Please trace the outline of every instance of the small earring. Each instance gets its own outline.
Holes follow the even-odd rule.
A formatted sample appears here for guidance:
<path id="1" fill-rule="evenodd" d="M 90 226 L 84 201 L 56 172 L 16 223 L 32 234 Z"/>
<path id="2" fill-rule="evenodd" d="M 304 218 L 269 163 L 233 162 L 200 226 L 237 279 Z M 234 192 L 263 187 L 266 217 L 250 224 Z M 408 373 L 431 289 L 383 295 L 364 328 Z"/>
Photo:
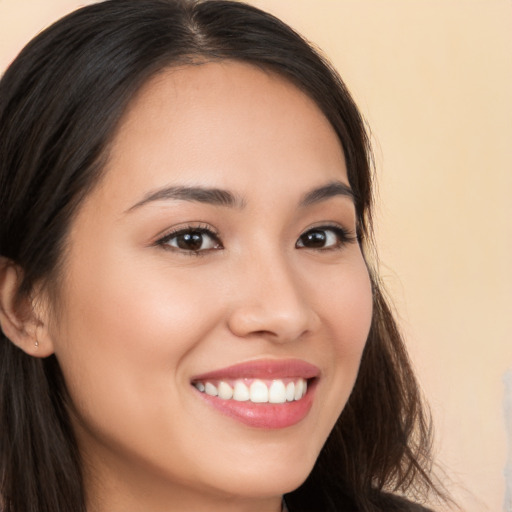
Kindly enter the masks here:
<path id="1" fill-rule="evenodd" d="M 39 346 L 39 344 L 38 340 L 35 340 L 35 344 L 34 342 L 36 348 L 40 347 Z"/>

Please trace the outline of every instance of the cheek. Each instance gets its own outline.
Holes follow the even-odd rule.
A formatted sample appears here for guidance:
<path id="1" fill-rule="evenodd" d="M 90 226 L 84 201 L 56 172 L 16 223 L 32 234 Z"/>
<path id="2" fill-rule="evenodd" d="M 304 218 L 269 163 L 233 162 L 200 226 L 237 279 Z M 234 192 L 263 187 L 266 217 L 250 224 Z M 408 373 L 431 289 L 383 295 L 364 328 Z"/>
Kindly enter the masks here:
<path id="1" fill-rule="evenodd" d="M 372 320 L 373 310 L 373 295 L 371 282 L 366 265 L 362 259 L 355 265 L 351 274 L 352 279 L 343 286 L 340 301 L 342 305 L 343 312 L 338 323 L 338 328 L 341 340 L 338 344 L 338 355 L 342 364 L 346 358 L 347 364 L 351 364 L 352 384 L 355 382 L 361 358 L 368 336 Z"/>
<path id="2" fill-rule="evenodd" d="M 330 354 L 328 376 L 326 386 L 330 391 L 326 394 L 325 409 L 329 415 L 328 424 L 332 427 L 343 409 L 352 391 L 358 373 L 362 355 L 368 336 L 372 319 L 373 307 L 373 300 L 372 287 L 367 268 L 361 255 L 356 255 L 345 263 L 341 271 L 329 279 L 321 298 L 322 303 L 317 307 L 322 313 L 323 324 L 327 330 L 326 335 L 326 342 L 329 346 L 325 348 Z"/>
<path id="3" fill-rule="evenodd" d="M 318 300 L 322 303 L 317 307 L 324 320 L 324 324 L 329 328 L 333 341 L 334 349 L 339 357 L 360 357 L 368 335 L 372 318 L 373 304 L 372 287 L 368 271 L 363 259 L 358 250 L 334 274 L 324 278 L 325 286 Z"/>
<path id="4" fill-rule="evenodd" d="M 211 329 L 216 317 L 213 298 L 198 292 L 199 284 L 190 279 L 180 279 L 180 273 L 173 273 L 173 280 L 165 279 L 166 271 L 157 265 L 131 263 L 121 258 L 95 258 L 91 256 L 77 261 L 75 268 L 70 271 L 64 296 L 66 307 L 57 332 L 56 355 L 62 368 L 72 400 L 85 414 L 108 418 L 114 410 L 123 412 L 134 422 L 142 410 L 151 415 L 161 407 L 158 397 L 168 396 L 170 400 L 175 398 L 169 390 L 183 378 L 181 361 Z M 197 311 L 202 311 L 201 322 L 197 321 Z"/>
<path id="5" fill-rule="evenodd" d="M 66 305 L 57 335 L 56 354 L 62 369 L 72 404 L 71 416 L 81 450 L 90 456 L 110 461 L 129 460 L 133 468 L 151 467 L 159 473 L 164 472 L 177 481 L 195 473 L 186 461 L 199 459 L 209 445 L 208 438 L 199 444 L 195 411 L 186 396 L 189 387 L 190 355 L 214 331 L 220 315 L 214 295 L 215 286 L 205 286 L 204 277 L 199 273 L 170 268 L 160 262 L 125 261 L 120 257 L 108 258 L 104 253 L 100 259 L 91 255 L 70 271 L 63 297 Z"/>
<path id="6" fill-rule="evenodd" d="M 340 341 L 338 344 L 340 357 L 348 356 L 360 359 L 365 346 L 371 324 L 373 309 L 373 302 L 371 282 L 366 267 L 361 265 L 354 273 L 349 283 L 345 282 L 342 286 L 342 290 L 339 292 L 340 296 L 337 302 L 341 305 L 342 311 L 339 315 L 337 325 Z"/>

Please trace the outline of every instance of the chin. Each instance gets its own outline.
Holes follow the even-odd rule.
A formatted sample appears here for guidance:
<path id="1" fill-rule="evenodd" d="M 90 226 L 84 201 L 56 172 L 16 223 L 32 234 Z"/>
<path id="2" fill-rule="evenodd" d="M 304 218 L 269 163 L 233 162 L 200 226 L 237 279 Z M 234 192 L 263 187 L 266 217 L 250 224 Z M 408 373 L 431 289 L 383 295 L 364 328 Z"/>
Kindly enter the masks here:
<path id="1" fill-rule="evenodd" d="M 266 497 L 286 494 L 293 491 L 302 485 L 311 472 L 316 461 L 316 456 L 311 456 L 307 457 L 303 452 L 299 461 L 297 456 L 290 457 L 283 454 L 282 458 L 277 457 L 267 458 L 263 463 L 257 462 L 253 464 L 249 462 L 241 467 L 239 464 L 235 471 L 229 476 L 225 474 L 222 478 L 225 484 L 229 480 L 229 488 L 228 492 L 254 497 Z"/>
<path id="2" fill-rule="evenodd" d="M 309 471 L 300 472 L 283 470 L 278 476 L 274 472 L 271 470 L 266 473 L 252 476 L 247 478 L 238 476 L 230 481 L 229 488 L 224 491 L 235 496 L 245 496 L 248 498 L 264 498 L 286 494 L 295 490 L 303 483 L 309 474 Z"/>

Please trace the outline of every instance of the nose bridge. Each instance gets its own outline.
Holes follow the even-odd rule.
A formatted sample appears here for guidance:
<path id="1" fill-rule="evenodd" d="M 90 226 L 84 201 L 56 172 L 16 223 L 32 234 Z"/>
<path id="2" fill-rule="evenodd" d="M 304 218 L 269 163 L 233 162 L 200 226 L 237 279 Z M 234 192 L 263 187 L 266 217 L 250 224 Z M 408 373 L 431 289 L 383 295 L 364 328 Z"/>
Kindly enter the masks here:
<path id="1" fill-rule="evenodd" d="M 230 318 L 230 329 L 241 337 L 253 334 L 263 334 L 270 335 L 274 340 L 286 341 L 296 339 L 312 328 L 314 315 L 309 303 L 307 295 L 300 282 L 300 276 L 290 257 L 279 249 L 261 248 L 251 252 L 250 257 L 244 258 L 237 270 L 239 285 Z"/>

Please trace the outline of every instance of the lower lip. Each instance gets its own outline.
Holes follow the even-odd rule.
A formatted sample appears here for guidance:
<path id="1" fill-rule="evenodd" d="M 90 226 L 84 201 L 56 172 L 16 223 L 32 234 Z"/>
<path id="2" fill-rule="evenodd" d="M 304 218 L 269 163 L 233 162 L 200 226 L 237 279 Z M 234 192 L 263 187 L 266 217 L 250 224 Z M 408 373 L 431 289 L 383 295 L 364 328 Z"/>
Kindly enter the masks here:
<path id="1" fill-rule="evenodd" d="M 308 389 L 306 395 L 299 400 L 277 404 L 269 403 L 255 403 L 248 401 L 241 402 L 232 399 L 228 400 L 220 399 L 195 390 L 203 400 L 223 414 L 251 427 L 265 429 L 280 429 L 292 426 L 298 423 L 305 418 L 312 406 L 316 383 L 316 379 L 312 382 L 308 382 Z"/>

